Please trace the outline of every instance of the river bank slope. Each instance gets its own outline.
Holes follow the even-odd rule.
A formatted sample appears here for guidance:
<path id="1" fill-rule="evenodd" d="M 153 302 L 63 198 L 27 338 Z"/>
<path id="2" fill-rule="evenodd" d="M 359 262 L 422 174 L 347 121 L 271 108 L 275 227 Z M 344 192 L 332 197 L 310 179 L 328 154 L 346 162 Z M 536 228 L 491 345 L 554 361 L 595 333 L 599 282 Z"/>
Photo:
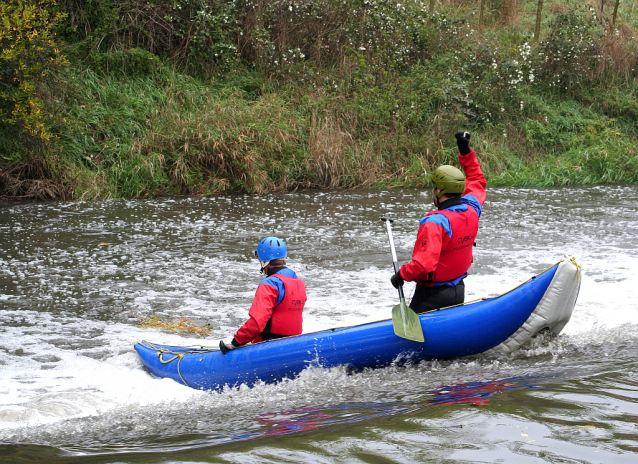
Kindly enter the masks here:
<path id="1" fill-rule="evenodd" d="M 174 0 L 151 3 L 106 1 L 90 8 L 76 1 L 6 2 L 3 12 L 23 29 L 0 35 L 5 67 L 0 95 L 0 197 L 5 198 L 73 199 L 125 198 L 170 195 L 205 195 L 228 191 L 259 192 L 308 188 L 426 186 L 429 172 L 440 164 L 456 163 L 455 131 L 468 130 L 491 185 L 540 186 L 638 181 L 638 22 L 631 2 L 585 4 L 571 0 L 542 5 L 536 0 L 485 0 L 469 6 L 457 1 L 419 2 L 259 0 L 233 1 Z"/>

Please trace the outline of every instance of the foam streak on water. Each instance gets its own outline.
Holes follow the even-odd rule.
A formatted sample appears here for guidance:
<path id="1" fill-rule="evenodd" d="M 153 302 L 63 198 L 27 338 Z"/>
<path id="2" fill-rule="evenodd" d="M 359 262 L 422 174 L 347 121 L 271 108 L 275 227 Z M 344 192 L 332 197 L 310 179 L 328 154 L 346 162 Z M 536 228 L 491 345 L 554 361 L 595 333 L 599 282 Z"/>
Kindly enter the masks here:
<path id="1" fill-rule="evenodd" d="M 362 453 L 403 462 L 418 462 L 417 451 L 426 445 L 439 450 L 435 456 L 464 461 L 464 448 L 451 448 L 461 422 L 499 456 L 535 454 L 532 443 L 511 448 L 497 432 L 500 427 L 520 437 L 521 418 L 495 402 L 495 394 L 511 406 L 522 394 L 540 418 L 527 437 L 537 434 L 554 445 L 560 433 L 570 435 L 575 448 L 561 453 L 576 460 L 588 443 L 573 423 L 592 423 L 610 449 L 601 449 L 604 457 L 617 456 L 634 446 L 638 413 L 634 359 L 638 351 L 638 186 L 544 189 L 491 189 L 484 210 L 471 275 L 466 280 L 466 300 L 501 294 L 568 256 L 576 256 L 585 273 L 573 318 L 559 338 L 540 340 L 509 357 L 483 357 L 377 370 L 350 375 L 343 369 L 310 369 L 294 380 L 216 393 L 196 391 L 169 380 L 152 379 L 142 368 L 131 345 L 139 340 L 178 345 L 212 344 L 231 336 L 244 321 L 260 276 L 253 252 L 258 239 L 273 234 L 287 241 L 291 267 L 305 280 L 309 298 L 304 317 L 305 332 L 387 318 L 398 297 L 389 282 L 393 266 L 381 216 L 395 217 L 394 236 L 400 263 L 409 260 L 419 218 L 430 210 L 429 193 L 417 190 L 314 192 L 70 203 L 3 203 L 0 212 L 0 442 L 49 445 L 73 454 L 195 449 L 312 430 L 311 454 L 331 461 L 338 449 L 352 447 L 351 463 Z M 136 316 L 184 317 L 213 326 L 210 339 L 140 328 Z M 486 430 L 467 409 L 448 410 L 446 404 L 490 406 L 494 415 Z M 284 456 L 255 445 L 256 462 L 286 462 Z M 546 412 L 543 405 L 586 410 L 578 419 Z M 285 443 L 294 459 L 308 460 L 307 450 Z M 349 425 L 341 439 L 331 435 L 333 425 Z M 224 459 L 249 461 L 228 451 Z M 441 414 L 437 427 L 428 417 Z M 612 424 L 613 434 L 602 427 L 602 423 Z M 621 407 L 627 415 L 612 412 Z M 622 380 L 611 378 L 622 371 Z"/>

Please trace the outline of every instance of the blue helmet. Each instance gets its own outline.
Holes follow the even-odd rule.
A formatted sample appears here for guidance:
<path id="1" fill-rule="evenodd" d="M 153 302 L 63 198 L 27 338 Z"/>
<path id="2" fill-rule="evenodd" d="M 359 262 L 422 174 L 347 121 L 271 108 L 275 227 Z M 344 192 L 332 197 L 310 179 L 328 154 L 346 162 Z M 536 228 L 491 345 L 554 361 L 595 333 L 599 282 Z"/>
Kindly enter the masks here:
<path id="1" fill-rule="evenodd" d="M 260 241 L 254 254 L 263 262 L 268 262 L 277 259 L 282 259 L 287 257 L 287 247 L 283 240 L 276 237 L 267 237 Z"/>

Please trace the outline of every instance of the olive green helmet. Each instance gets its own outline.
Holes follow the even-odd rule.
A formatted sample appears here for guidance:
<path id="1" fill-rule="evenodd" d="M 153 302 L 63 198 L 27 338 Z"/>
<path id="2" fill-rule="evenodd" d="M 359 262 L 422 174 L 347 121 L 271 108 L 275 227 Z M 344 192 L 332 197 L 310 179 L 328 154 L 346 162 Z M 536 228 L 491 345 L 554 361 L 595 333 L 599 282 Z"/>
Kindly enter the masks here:
<path id="1" fill-rule="evenodd" d="M 431 181 L 435 190 L 435 194 L 438 198 L 445 194 L 462 194 L 465 188 L 465 174 L 459 169 L 450 165 L 444 165 L 437 168 L 433 173 L 431 177 Z"/>

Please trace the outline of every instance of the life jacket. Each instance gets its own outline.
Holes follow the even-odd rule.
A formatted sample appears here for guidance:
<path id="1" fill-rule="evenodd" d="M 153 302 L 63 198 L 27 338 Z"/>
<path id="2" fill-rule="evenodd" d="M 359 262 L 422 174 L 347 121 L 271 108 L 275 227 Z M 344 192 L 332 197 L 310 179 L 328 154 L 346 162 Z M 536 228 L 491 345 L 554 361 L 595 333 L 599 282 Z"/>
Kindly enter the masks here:
<path id="1" fill-rule="evenodd" d="M 274 274 L 270 277 L 275 277 L 283 282 L 285 291 L 284 296 L 280 303 L 274 307 L 271 317 L 262 333 L 263 339 L 276 338 L 279 336 L 288 336 L 302 334 L 302 314 L 304 306 L 307 300 L 305 285 L 301 279 L 290 277 L 280 274 Z"/>
<path id="2" fill-rule="evenodd" d="M 475 209 L 469 206 L 466 211 L 459 211 L 441 210 L 429 212 L 426 216 L 434 214 L 442 214 L 449 220 L 452 233 L 452 235 L 446 248 L 442 250 L 437 267 L 429 276 L 428 282 L 438 283 L 451 281 L 466 274 L 473 260 L 473 247 L 478 230 L 478 225 L 479 219 Z"/>

